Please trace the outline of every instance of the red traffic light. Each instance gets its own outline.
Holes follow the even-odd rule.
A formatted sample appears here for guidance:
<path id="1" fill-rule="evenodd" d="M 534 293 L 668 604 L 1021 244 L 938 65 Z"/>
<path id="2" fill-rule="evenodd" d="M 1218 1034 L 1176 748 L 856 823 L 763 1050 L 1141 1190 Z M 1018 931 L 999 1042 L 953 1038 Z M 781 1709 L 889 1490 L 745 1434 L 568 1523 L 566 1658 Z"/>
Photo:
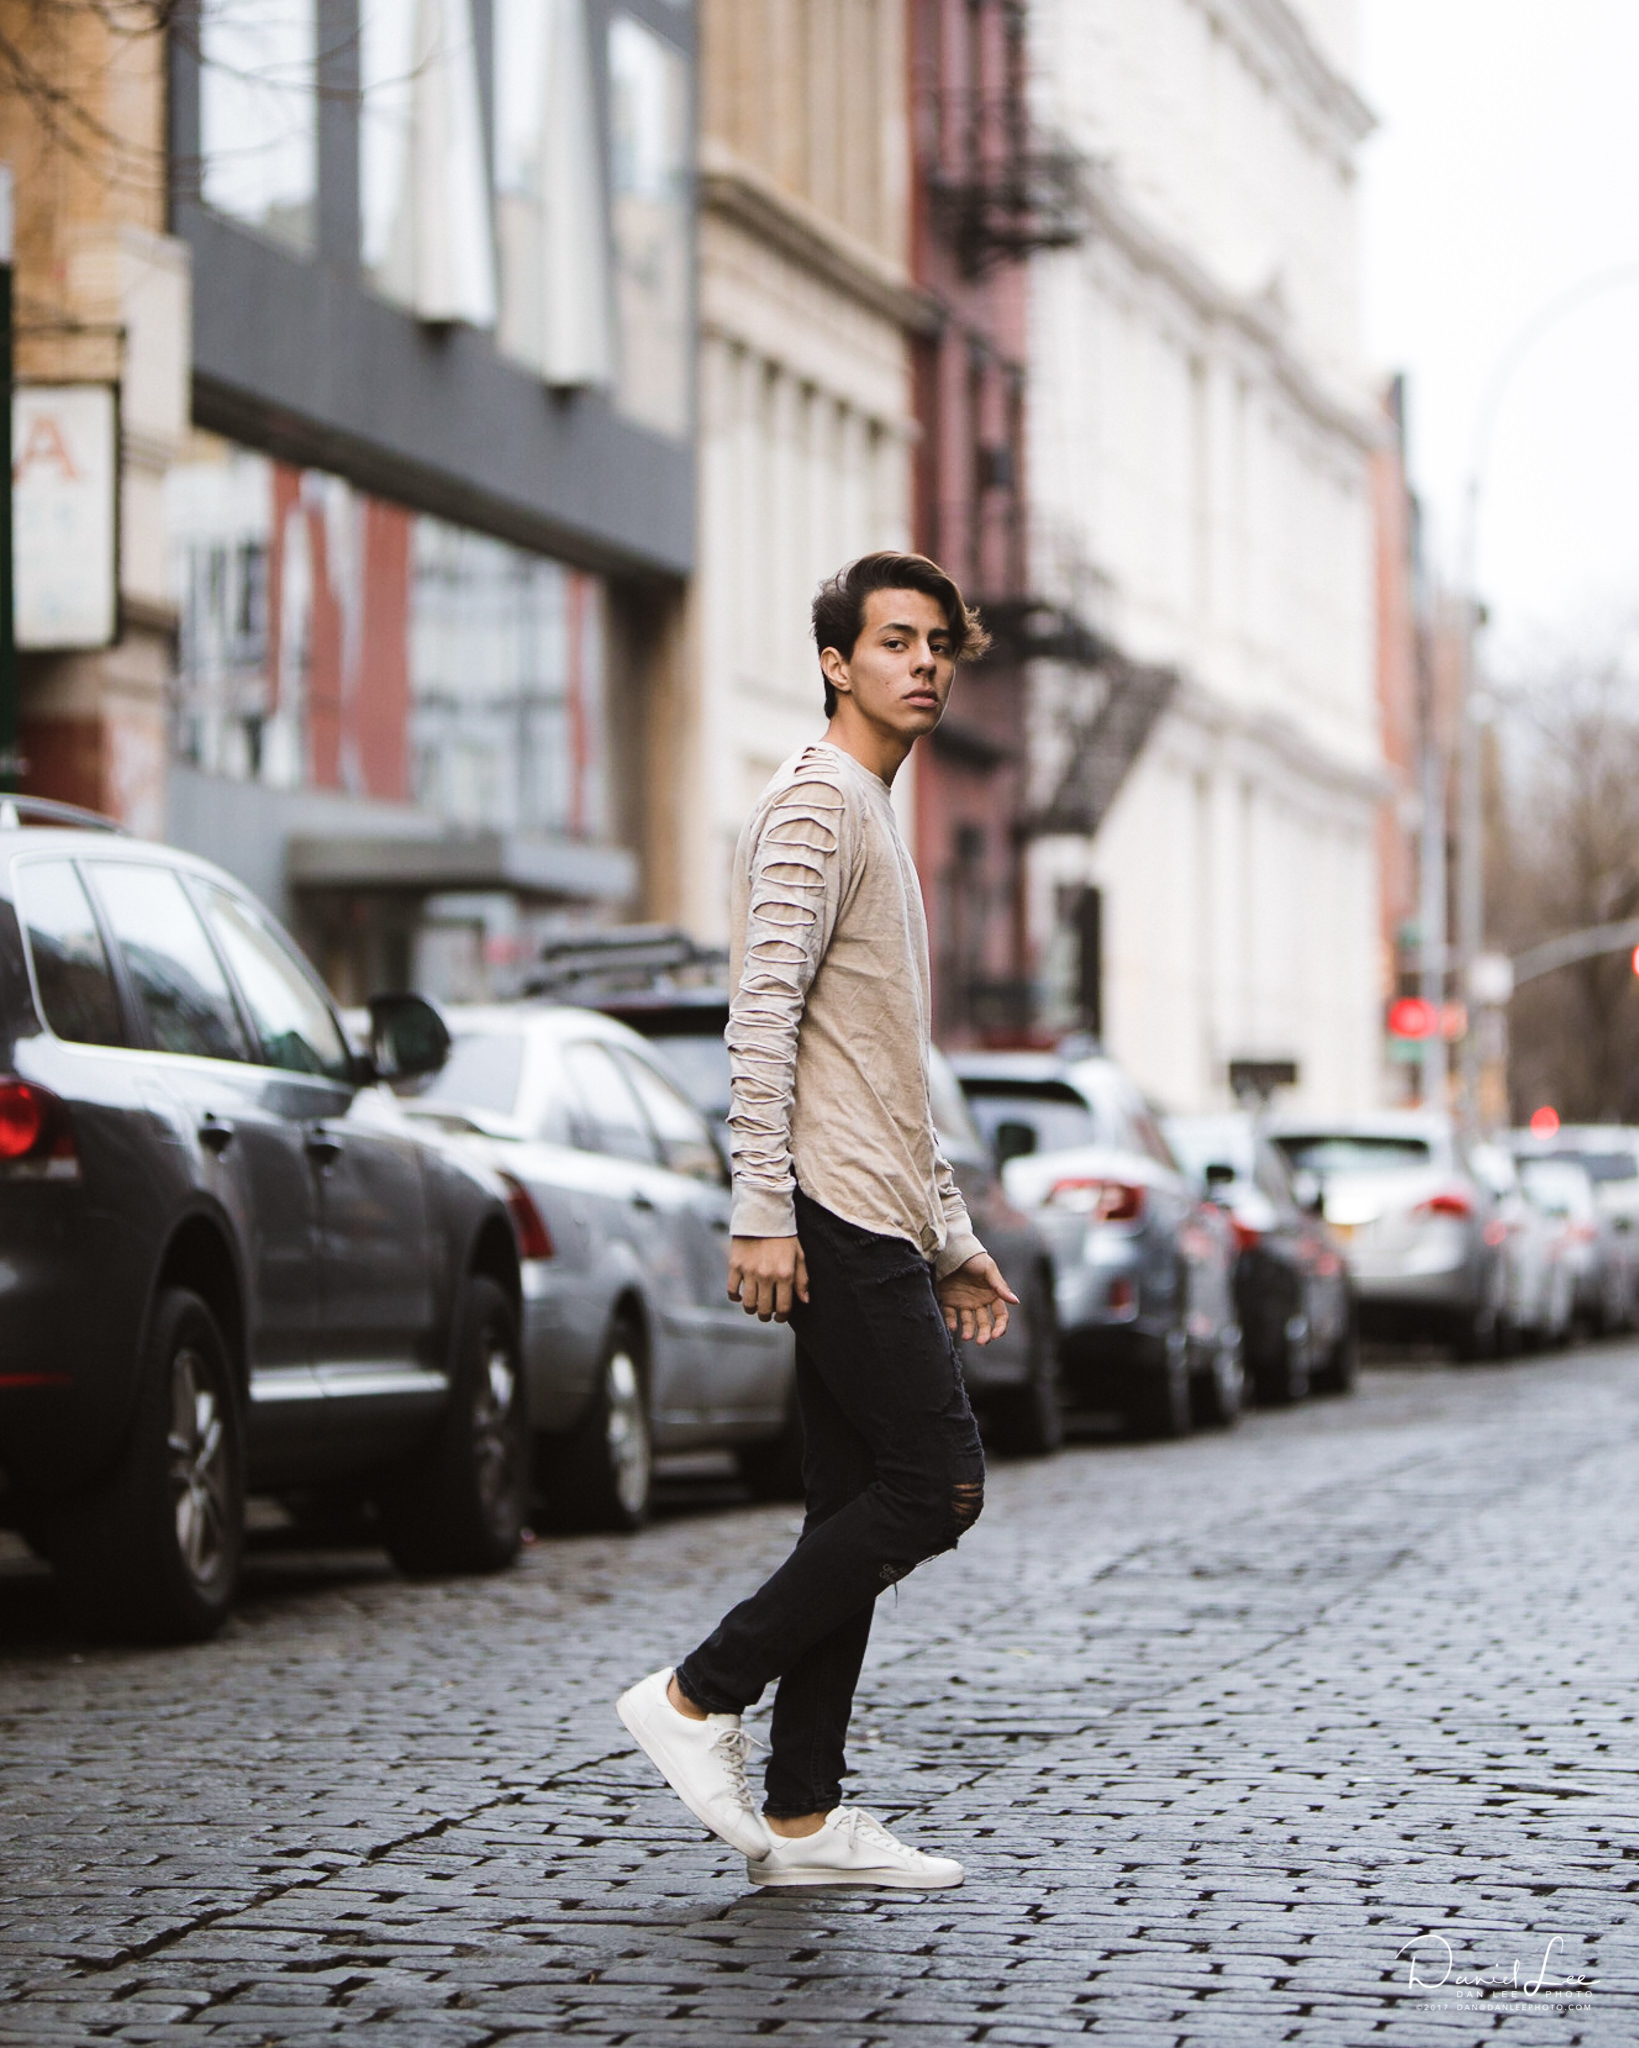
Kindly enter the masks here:
<path id="1" fill-rule="evenodd" d="M 1402 1039 L 1425 1039 L 1437 1036 L 1441 1029 L 1441 1011 L 1438 1005 L 1417 997 L 1403 997 L 1393 1002 L 1388 1009 L 1387 1028 L 1390 1036 Z"/>
<path id="2" fill-rule="evenodd" d="M 1539 1139 L 1550 1139 L 1557 1133 L 1560 1127 L 1560 1119 L 1557 1112 L 1552 1106 L 1544 1105 L 1535 1110 L 1529 1119 L 1529 1127 L 1533 1136 Z"/>

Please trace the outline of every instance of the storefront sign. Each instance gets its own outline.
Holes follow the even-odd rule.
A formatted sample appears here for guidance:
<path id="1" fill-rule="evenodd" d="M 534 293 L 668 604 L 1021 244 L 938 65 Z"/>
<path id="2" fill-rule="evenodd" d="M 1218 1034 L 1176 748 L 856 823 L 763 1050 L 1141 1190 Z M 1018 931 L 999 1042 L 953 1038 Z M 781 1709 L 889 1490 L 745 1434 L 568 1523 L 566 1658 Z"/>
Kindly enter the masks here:
<path id="1" fill-rule="evenodd" d="M 13 400 L 13 483 L 16 645 L 24 651 L 92 649 L 110 645 L 117 638 L 117 409 L 112 385 L 81 384 L 19 386 Z"/>

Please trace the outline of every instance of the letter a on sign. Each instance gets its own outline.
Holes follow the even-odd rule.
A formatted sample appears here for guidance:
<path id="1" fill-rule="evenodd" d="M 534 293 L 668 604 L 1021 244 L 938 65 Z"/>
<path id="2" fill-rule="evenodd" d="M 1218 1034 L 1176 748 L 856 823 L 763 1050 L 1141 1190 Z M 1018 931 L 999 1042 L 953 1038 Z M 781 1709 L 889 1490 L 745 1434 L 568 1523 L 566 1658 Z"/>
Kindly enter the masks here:
<path id="1" fill-rule="evenodd" d="M 109 385 L 19 386 L 13 398 L 13 476 L 16 645 L 25 650 L 93 649 L 111 644 L 118 634 L 116 544 L 118 468 L 114 390 Z"/>

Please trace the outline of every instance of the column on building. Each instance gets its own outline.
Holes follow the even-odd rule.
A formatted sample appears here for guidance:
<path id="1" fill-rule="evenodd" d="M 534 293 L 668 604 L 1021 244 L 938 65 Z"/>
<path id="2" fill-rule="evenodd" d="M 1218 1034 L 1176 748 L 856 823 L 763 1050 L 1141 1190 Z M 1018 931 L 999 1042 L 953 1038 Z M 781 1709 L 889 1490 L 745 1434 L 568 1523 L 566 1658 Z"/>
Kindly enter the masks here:
<path id="1" fill-rule="evenodd" d="M 816 584 L 855 555 L 911 542 L 912 338 L 932 316 L 910 281 L 904 0 L 856 0 L 846 8 L 768 0 L 705 0 L 700 11 L 699 552 L 688 663 L 689 701 L 677 768 L 689 800 L 679 823 L 675 912 L 701 938 L 726 934 L 730 863 L 737 835 L 758 794 L 782 759 L 824 730 L 823 686 L 807 626 Z"/>
<path id="2" fill-rule="evenodd" d="M 1064 920 L 1089 884 L 1101 891 L 1105 1038 L 1145 1087 L 1171 1108 L 1200 1109 L 1227 1101 L 1232 1062 L 1289 1058 L 1300 1070 L 1295 1100 L 1335 1113 L 1368 1107 L 1380 1095 L 1377 814 L 1384 781 L 1376 684 L 1369 459 L 1380 429 L 1357 359 L 1354 163 L 1370 120 L 1346 73 L 1353 9 L 1343 0 L 1204 10 L 1187 0 L 1038 0 L 1032 16 L 1037 119 L 1077 153 L 1093 232 L 1082 246 L 1036 260 L 1031 396 L 1034 575 L 1040 590 L 1082 603 L 1093 625 L 1136 659 L 1177 673 L 1168 709 L 1096 836 L 1048 833 L 1036 842 L 1030 908 L 1052 1010 L 1071 1020 Z M 1038 745 L 1052 743 L 1053 702 L 1045 682 L 1037 697 Z"/>

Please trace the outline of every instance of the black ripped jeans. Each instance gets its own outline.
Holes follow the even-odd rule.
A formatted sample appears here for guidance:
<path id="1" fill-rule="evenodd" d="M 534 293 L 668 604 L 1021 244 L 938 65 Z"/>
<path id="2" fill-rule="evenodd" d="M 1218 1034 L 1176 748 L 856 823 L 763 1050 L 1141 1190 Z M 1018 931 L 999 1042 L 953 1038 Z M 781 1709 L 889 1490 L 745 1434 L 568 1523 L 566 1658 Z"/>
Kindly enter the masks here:
<path id="1" fill-rule="evenodd" d="M 764 1811 L 779 1819 L 827 1811 L 840 1802 L 846 1734 L 877 1595 L 922 1561 L 954 1546 L 982 1508 L 984 1467 L 980 1441 L 928 1265 L 912 1243 L 855 1227 L 797 1191 L 797 1227 L 809 1275 L 810 1302 L 793 1307 L 808 1513 L 792 1555 L 755 1594 L 734 1608 L 676 1671 L 681 1690 L 706 1712 L 741 1713 L 777 1678 Z"/>

